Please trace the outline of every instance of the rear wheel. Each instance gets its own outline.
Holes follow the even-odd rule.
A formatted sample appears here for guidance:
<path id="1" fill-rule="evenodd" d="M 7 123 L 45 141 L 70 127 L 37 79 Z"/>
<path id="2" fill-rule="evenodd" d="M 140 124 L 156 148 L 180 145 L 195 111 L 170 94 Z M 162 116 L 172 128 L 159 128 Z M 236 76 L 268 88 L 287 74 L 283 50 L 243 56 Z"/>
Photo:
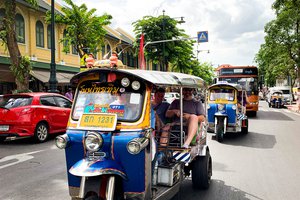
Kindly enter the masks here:
<path id="1" fill-rule="evenodd" d="M 212 162 L 211 157 L 209 152 L 207 150 L 207 152 L 206 156 L 199 156 L 194 159 L 192 166 L 192 182 L 194 187 L 198 189 L 208 189 L 210 184 L 212 173 Z"/>
<path id="2" fill-rule="evenodd" d="M 42 122 L 40 122 L 36 127 L 34 137 L 35 141 L 41 143 L 46 141 L 49 135 L 49 129 L 46 123 Z"/>

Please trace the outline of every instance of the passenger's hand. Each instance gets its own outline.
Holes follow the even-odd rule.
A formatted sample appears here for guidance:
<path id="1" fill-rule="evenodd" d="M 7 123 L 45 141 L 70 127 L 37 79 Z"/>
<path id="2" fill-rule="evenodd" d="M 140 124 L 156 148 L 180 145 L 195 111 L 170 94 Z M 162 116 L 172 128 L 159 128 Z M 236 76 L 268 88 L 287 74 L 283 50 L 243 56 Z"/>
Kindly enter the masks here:
<path id="1" fill-rule="evenodd" d="M 186 121 L 187 120 L 190 118 L 191 114 L 185 113 L 183 113 L 183 117 Z"/>
<path id="2" fill-rule="evenodd" d="M 180 117 L 180 110 L 174 110 L 174 115 L 178 117 Z"/>

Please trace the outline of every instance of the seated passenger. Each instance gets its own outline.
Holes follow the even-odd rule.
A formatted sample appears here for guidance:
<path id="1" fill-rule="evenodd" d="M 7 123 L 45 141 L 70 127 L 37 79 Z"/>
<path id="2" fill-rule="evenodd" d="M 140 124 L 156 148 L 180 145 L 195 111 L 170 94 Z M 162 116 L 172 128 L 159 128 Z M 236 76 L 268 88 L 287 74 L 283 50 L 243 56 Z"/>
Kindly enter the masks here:
<path id="1" fill-rule="evenodd" d="M 184 88 L 183 91 L 183 118 L 187 123 L 188 132 L 187 133 L 187 138 L 186 138 L 183 146 L 184 148 L 188 148 L 190 144 L 197 132 L 198 127 L 198 123 L 204 122 L 205 120 L 205 112 L 201 101 L 197 101 L 193 99 L 193 89 L 189 88 Z M 179 122 L 180 120 L 180 100 L 176 98 L 171 104 L 169 108 L 166 113 L 166 117 L 173 118 L 175 122 Z"/>
<path id="2" fill-rule="evenodd" d="M 163 133 L 166 131 L 168 131 L 169 127 L 167 125 L 166 127 L 167 121 L 167 119 L 165 115 L 167 110 L 168 109 L 170 105 L 168 102 L 164 101 L 165 89 L 161 88 L 159 88 L 155 91 L 154 96 L 154 98 L 152 102 L 152 108 L 155 112 L 155 124 L 156 130 L 159 130 L 159 132 L 162 132 L 160 140 L 161 145 L 165 145 L 167 141 L 167 134 Z"/>

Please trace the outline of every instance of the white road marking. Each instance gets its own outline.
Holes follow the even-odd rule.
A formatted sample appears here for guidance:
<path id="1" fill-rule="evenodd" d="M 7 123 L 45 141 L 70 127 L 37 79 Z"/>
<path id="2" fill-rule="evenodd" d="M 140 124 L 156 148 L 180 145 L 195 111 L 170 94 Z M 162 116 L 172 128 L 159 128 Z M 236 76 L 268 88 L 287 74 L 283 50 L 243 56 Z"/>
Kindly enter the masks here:
<path id="1" fill-rule="evenodd" d="M 33 158 L 35 157 L 30 154 L 40 153 L 39 152 L 43 151 L 45 150 L 42 150 L 38 151 L 30 152 L 26 153 L 13 155 L 7 156 L 1 159 L 0 160 L 0 169 L 2 169 L 10 166 L 15 165 L 19 163 L 24 162 Z M 1 166 L 1 163 L 6 162 L 11 160 L 17 160 L 15 161 Z"/>

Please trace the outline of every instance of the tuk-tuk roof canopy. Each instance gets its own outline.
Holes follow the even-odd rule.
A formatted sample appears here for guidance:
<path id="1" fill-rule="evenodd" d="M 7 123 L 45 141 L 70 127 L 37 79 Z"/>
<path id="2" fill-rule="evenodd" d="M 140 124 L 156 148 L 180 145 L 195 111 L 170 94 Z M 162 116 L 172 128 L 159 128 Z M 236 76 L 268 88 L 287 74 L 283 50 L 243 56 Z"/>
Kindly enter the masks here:
<path id="1" fill-rule="evenodd" d="M 94 68 L 77 74 L 71 79 L 71 83 L 75 83 L 79 81 L 75 81 L 91 73 L 112 72 L 121 72 L 129 75 L 138 77 L 146 81 L 159 87 L 163 87 L 172 86 L 195 88 L 201 87 L 205 87 L 205 82 L 199 77 L 192 75 L 174 72 L 150 71 L 146 70 L 130 69 L 125 69 L 103 68 Z"/>
<path id="2" fill-rule="evenodd" d="M 133 74 L 140 77 L 141 78 L 148 81 L 157 86 L 175 86 L 190 87 L 195 88 L 200 87 L 204 87 L 205 83 L 201 78 L 196 76 L 182 73 L 174 72 L 151 71 L 143 70 L 134 70 L 122 69 L 120 70 L 125 71 Z"/>
<path id="3" fill-rule="evenodd" d="M 280 90 L 273 90 L 272 89 L 271 94 L 279 93 L 282 94 L 284 93 Z"/>
<path id="4" fill-rule="evenodd" d="M 239 91 L 242 91 L 242 86 L 238 84 L 228 83 L 223 82 L 219 82 L 219 83 L 214 84 L 209 87 L 208 89 L 211 89 L 215 87 L 223 87 L 221 86 L 225 87 L 223 86 L 231 87 Z"/>

